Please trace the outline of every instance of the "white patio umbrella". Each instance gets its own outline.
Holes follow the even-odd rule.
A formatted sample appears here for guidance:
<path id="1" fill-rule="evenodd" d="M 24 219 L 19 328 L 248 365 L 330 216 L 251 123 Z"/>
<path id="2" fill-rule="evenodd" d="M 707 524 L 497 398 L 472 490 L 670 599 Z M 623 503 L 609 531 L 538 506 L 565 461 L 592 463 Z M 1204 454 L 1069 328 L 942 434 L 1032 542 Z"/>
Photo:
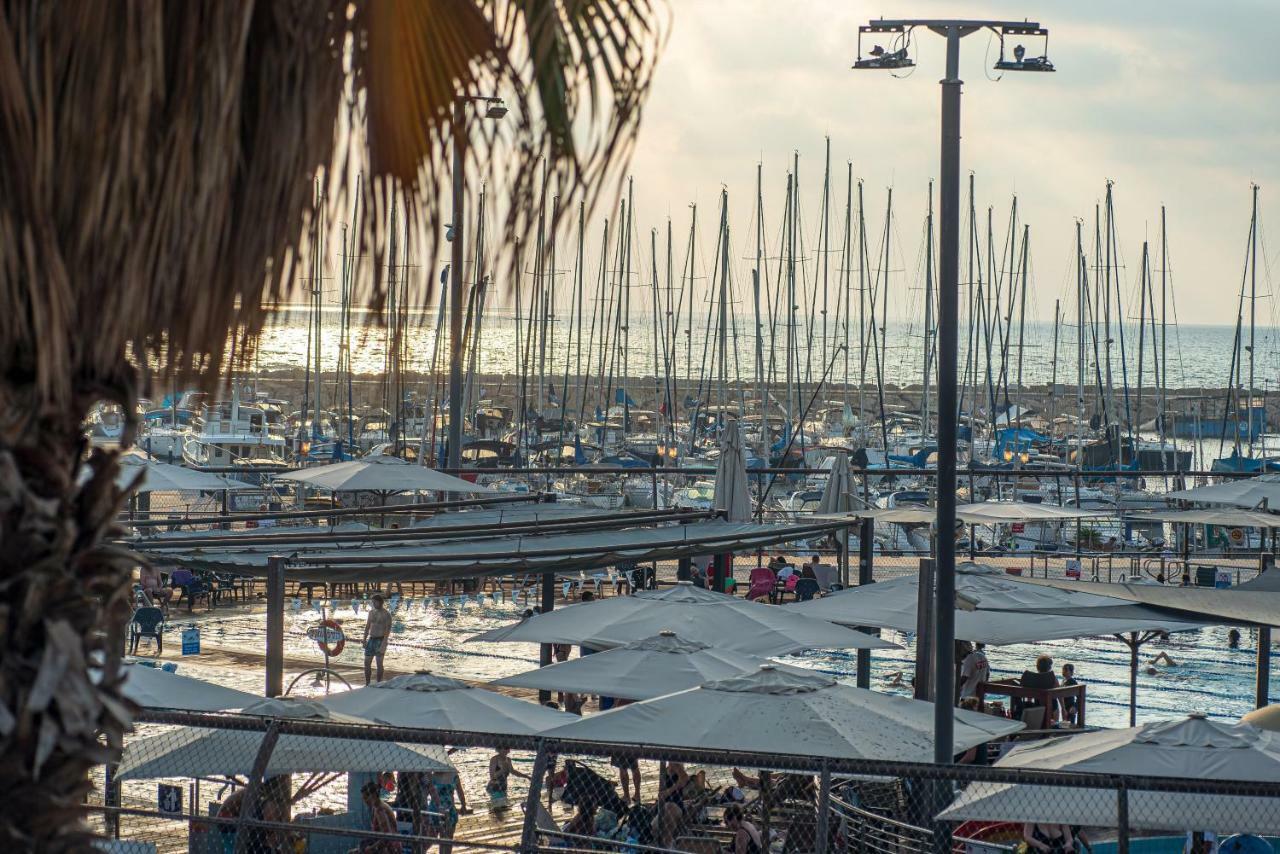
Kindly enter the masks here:
<path id="1" fill-rule="evenodd" d="M 333 491 L 420 492 L 432 491 L 460 493 L 488 493 L 493 491 L 486 487 L 390 456 L 372 456 L 360 459 L 297 470 L 277 476 L 277 480 L 289 481 Z"/>
<path id="2" fill-rule="evenodd" d="M 697 687 L 705 683 L 754 671 L 767 662 L 764 658 L 712 647 L 706 643 L 684 639 L 669 630 L 656 635 L 592 655 L 569 660 L 497 680 L 493 685 L 602 695 L 628 700 L 644 700 Z M 801 671 L 782 665 L 777 665 L 779 669 Z"/>
<path id="3" fill-rule="evenodd" d="M 1151 608 L 1087 617 L 1082 612 L 1089 608 L 1111 609 L 1128 603 L 1104 596 L 1033 585 L 1015 579 L 993 567 L 964 562 L 956 567 L 956 589 L 959 601 L 967 605 L 969 610 L 956 609 L 955 637 L 999 645 L 1139 631 L 1176 631 L 1200 628 L 1202 624 L 1172 619 Z M 919 575 L 910 575 L 852 588 L 817 599 L 780 606 L 785 610 L 848 626 L 874 626 L 906 632 L 916 631 Z M 1050 609 L 1075 610 L 1066 616 L 1048 613 Z"/>
<path id="4" fill-rule="evenodd" d="M 574 644 L 606 649 L 646 638 L 669 629 L 685 640 L 698 641 L 734 652 L 764 656 L 780 655 L 814 648 L 898 648 L 896 645 L 864 633 L 775 606 L 750 601 L 679 582 L 673 587 L 568 606 L 476 635 L 469 641 Z"/>
<path id="5" fill-rule="evenodd" d="M 765 665 L 755 671 L 598 714 L 548 732 L 548 736 L 573 739 L 840 758 L 861 758 L 906 761 L 932 761 L 934 704 L 843 685 L 820 673 L 806 673 Z M 1022 722 L 956 709 L 955 747 L 959 751 L 1023 729 Z"/>
<path id="6" fill-rule="evenodd" d="M 332 694 L 319 702 L 329 710 L 392 726 L 520 735 L 534 734 L 573 720 L 576 716 L 431 673 L 417 673 L 399 676 L 355 690 Z"/>
<path id="7" fill-rule="evenodd" d="M 1271 473 L 1252 478 L 1227 481 L 1211 485 L 1167 493 L 1166 498 L 1214 504 L 1226 504 L 1248 508 L 1255 508 L 1261 506 L 1273 506 L 1280 507 L 1280 473 Z"/>
<path id="8" fill-rule="evenodd" d="M 1275 514 L 1241 508 L 1201 508 L 1178 511 L 1158 512 L 1148 514 L 1134 514 L 1131 518 L 1135 520 L 1150 520 L 1173 523 L 1201 524 L 1228 527 L 1280 528 L 1280 514 Z"/>
<path id="9" fill-rule="evenodd" d="M 1107 511 L 1069 508 L 1044 503 L 1002 501 L 988 501 L 961 505 L 957 507 L 957 518 L 967 524 L 985 525 L 1018 522 L 1072 520 L 1106 515 Z"/>
<path id="10" fill-rule="evenodd" d="M 186 727 L 127 742 L 116 777 L 121 780 L 251 774 L 264 734 L 261 730 L 248 730 Z M 404 771 L 436 772 L 453 770 L 442 746 L 397 743 L 365 738 L 283 735 L 279 736 L 264 773 L 269 776 L 290 773 L 319 772 L 379 772 L 389 769 Z M 368 724 L 366 720 L 331 713 L 315 702 L 300 700 L 268 699 L 244 708 L 242 713 L 274 718 Z"/>
<path id="11" fill-rule="evenodd" d="M 1280 782 L 1280 736 L 1248 725 L 1213 722 L 1198 714 L 1183 719 L 1160 721 L 1125 729 L 1099 731 L 1029 743 L 1013 750 L 997 762 L 995 767 L 1231 781 Z M 1019 784 L 972 784 L 938 817 L 952 820 L 1033 821 L 1074 825 L 1113 827 L 1117 825 L 1117 796 L 1114 788 L 1089 788 L 1084 780 L 1069 788 Z M 1129 826 L 1141 830 L 1219 830 L 1233 832 L 1280 833 L 1280 799 L 1151 791 L 1131 788 L 1128 794 Z"/>
<path id="12" fill-rule="evenodd" d="M 134 450 L 119 456 L 119 469 L 114 480 L 118 488 L 125 488 L 141 474 L 142 480 L 136 491 L 140 493 L 151 492 L 188 492 L 257 489 L 254 485 L 213 473 L 199 471 L 158 461 L 141 451 Z"/>
<path id="13" fill-rule="evenodd" d="M 124 665 L 125 679 L 123 686 L 123 695 L 143 708 L 167 709 L 190 711 L 222 711 L 245 708 L 261 701 L 262 697 L 146 665 L 136 663 Z"/>
<path id="14" fill-rule="evenodd" d="M 839 449 L 833 459 L 818 507 L 817 513 L 828 514 L 846 513 L 855 509 L 855 505 L 863 504 L 853 494 L 853 485 L 847 452 Z"/>
<path id="15" fill-rule="evenodd" d="M 725 512 L 727 522 L 750 522 L 753 517 L 753 509 L 748 484 L 746 461 L 737 422 L 732 420 L 724 429 L 714 483 L 714 510 Z"/>

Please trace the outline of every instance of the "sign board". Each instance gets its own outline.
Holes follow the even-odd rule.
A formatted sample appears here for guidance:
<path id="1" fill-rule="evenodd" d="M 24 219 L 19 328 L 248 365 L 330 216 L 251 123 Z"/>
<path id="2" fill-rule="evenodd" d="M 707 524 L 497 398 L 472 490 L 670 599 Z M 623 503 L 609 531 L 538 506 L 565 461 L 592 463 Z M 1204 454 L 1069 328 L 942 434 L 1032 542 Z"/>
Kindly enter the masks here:
<path id="1" fill-rule="evenodd" d="M 181 652 L 183 656 L 200 654 L 200 630 L 195 627 L 190 627 L 182 630 L 181 637 Z"/>
<path id="2" fill-rule="evenodd" d="M 270 504 L 271 494 L 265 490 L 240 490 L 229 493 L 229 511 L 234 512 L 257 512 L 263 503 Z"/>
<path id="3" fill-rule="evenodd" d="M 1023 533 L 1025 530 L 1025 523 L 1019 522 L 1015 522 L 1011 524 L 1011 529 L 1013 533 Z"/>
<path id="4" fill-rule="evenodd" d="M 1215 588 L 1221 589 L 1230 588 L 1232 584 L 1231 570 L 1227 570 L 1219 569 L 1216 573 L 1215 584 Z"/>
<path id="5" fill-rule="evenodd" d="M 159 784 L 157 791 L 157 807 L 160 812 L 180 815 L 182 811 L 182 790 L 180 786 L 167 784 Z"/>
<path id="6" fill-rule="evenodd" d="M 1075 559 L 1068 559 L 1065 564 L 1065 574 L 1066 578 L 1081 579 L 1081 564 L 1079 560 Z"/>

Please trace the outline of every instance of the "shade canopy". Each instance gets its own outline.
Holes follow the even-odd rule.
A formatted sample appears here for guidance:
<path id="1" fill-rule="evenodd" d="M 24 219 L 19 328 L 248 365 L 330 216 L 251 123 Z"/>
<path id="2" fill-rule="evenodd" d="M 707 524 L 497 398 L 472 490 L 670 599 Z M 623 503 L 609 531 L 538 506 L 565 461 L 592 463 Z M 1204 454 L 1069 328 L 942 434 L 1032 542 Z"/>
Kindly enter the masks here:
<path id="1" fill-rule="evenodd" d="M 290 481 L 332 491 L 423 492 L 490 493 L 492 489 L 391 456 L 371 456 L 360 459 L 307 468 L 278 475 L 275 480 Z"/>
<path id="2" fill-rule="evenodd" d="M 1226 504 L 1248 508 L 1255 508 L 1261 506 L 1273 506 L 1280 507 L 1280 473 L 1271 473 L 1252 478 L 1227 481 L 1211 485 L 1167 493 L 1166 498 L 1214 504 Z"/>
<path id="3" fill-rule="evenodd" d="M 1066 521 L 1107 515 L 1108 511 L 1069 508 L 1046 504 L 1027 502 L 989 501 L 959 505 L 956 509 L 957 520 L 965 524 L 988 525 L 1021 522 L 1052 521 Z M 902 506 L 890 508 L 871 508 L 850 511 L 850 515 L 860 518 L 871 518 L 880 522 L 907 524 L 931 523 L 936 521 L 937 508 L 921 506 Z M 839 511 L 830 511 L 823 509 L 815 518 L 831 519 L 844 518 Z"/>
<path id="4" fill-rule="evenodd" d="M 1236 622 L 1268 626 L 1280 626 L 1280 570 L 1260 573 L 1254 580 L 1226 589 L 1175 586 L 1145 583 L 1126 583 L 1088 582 L 1063 579 L 1027 579 L 1026 583 L 1068 591 L 1091 593 L 1097 592 L 1121 601 L 1121 604 L 1133 603 L 1150 608 L 1158 608 L 1184 620 L 1203 620 L 1205 624 Z"/>
<path id="5" fill-rule="evenodd" d="M 251 774 L 265 732 L 259 730 L 186 727 L 127 742 L 116 777 L 123 780 Z M 291 773 L 324 772 L 380 772 L 390 768 L 402 771 L 437 772 L 453 770 L 442 747 L 437 745 L 405 744 L 370 739 L 305 736 L 286 734 L 279 736 L 264 773 L 268 776 Z M 334 714 L 317 703 L 301 700 L 265 699 L 243 709 L 243 714 L 307 721 L 369 724 L 367 720 Z"/>
<path id="6" fill-rule="evenodd" d="M 956 610 L 955 637 L 998 645 L 1112 634 L 1133 631 L 1178 631 L 1199 628 L 1203 623 L 1179 620 L 1149 608 L 1120 614 L 1088 616 L 1089 609 L 1128 604 L 1105 596 L 1058 590 L 1017 581 L 994 567 L 965 563 L 956 566 L 956 594 L 977 610 Z M 918 574 L 851 588 L 818 599 L 781 606 L 798 614 L 850 626 L 875 626 L 910 632 L 917 629 Z M 1054 608 L 1074 611 L 1064 616 L 1053 613 Z"/>
<path id="7" fill-rule="evenodd" d="M 708 682 L 755 671 L 767 661 L 760 657 L 716 648 L 706 643 L 683 638 L 667 631 L 592 655 L 569 660 L 497 680 L 494 685 L 603 695 L 628 700 L 644 700 L 697 687 Z M 784 665 L 777 665 L 780 669 L 795 670 Z"/>
<path id="8" fill-rule="evenodd" d="M 1201 508 L 1178 511 L 1159 512 L 1141 515 L 1135 514 L 1130 518 L 1134 521 L 1148 520 L 1172 523 L 1202 524 L 1227 527 L 1280 528 L 1280 514 L 1274 514 L 1240 508 Z"/>
<path id="9" fill-rule="evenodd" d="M 207 492 L 212 491 L 258 489 L 254 485 L 217 474 L 195 470 L 158 461 L 141 451 L 135 450 L 123 454 L 118 458 L 119 468 L 115 477 L 116 487 L 124 489 L 141 476 L 141 480 L 135 492 L 141 493 L 158 492 Z"/>
<path id="10" fill-rule="evenodd" d="M 574 720 L 575 716 L 533 703 L 469 685 L 457 680 L 428 673 L 419 673 L 399 676 L 358 689 L 330 695 L 320 702 L 331 711 L 355 716 L 390 726 L 520 735 L 534 734 Z"/>
<path id="11" fill-rule="evenodd" d="M 931 762 L 933 754 L 933 704 L 844 685 L 825 675 L 765 665 L 753 672 L 705 684 L 699 687 L 598 714 L 548 732 L 548 736 L 591 741 L 615 741 L 653 745 L 829 757 Z M 1023 729 L 1022 722 L 957 709 L 955 715 L 955 747 L 959 751 Z"/>
<path id="12" fill-rule="evenodd" d="M 135 663 L 124 666 L 125 680 L 122 691 L 125 697 L 144 708 L 208 712 L 241 709 L 261 701 L 261 697 L 147 665 Z"/>
<path id="13" fill-rule="evenodd" d="M 893 644 L 864 633 L 789 611 L 777 606 L 753 602 L 679 582 L 671 588 L 573 605 L 531 617 L 518 623 L 485 632 L 469 640 L 572 644 L 608 649 L 646 638 L 667 629 L 683 638 L 739 653 L 765 656 L 778 655 L 816 648 L 898 648 Z"/>
<path id="14" fill-rule="evenodd" d="M 1029 743 L 1011 751 L 997 762 L 996 767 L 1240 782 L 1280 782 L 1280 736 L 1251 726 L 1219 723 L 1194 715 L 1184 719 L 1153 722 L 1127 729 L 1105 730 Z M 1118 825 L 1115 788 L 1090 788 L 1086 779 L 1068 789 L 1037 785 L 972 783 L 940 817 L 945 819 L 1056 823 L 1072 825 L 1111 827 Z M 1131 787 L 1128 796 L 1129 827 L 1146 830 L 1214 830 L 1230 832 L 1280 833 L 1280 800 L 1270 798 L 1149 791 Z"/>
<path id="15" fill-rule="evenodd" d="M 716 520 L 688 524 L 552 534 L 494 536 L 481 539 L 411 542 L 399 541 L 390 545 L 361 543 L 323 544 L 313 549 L 291 548 L 285 578 L 291 581 L 344 582 L 433 580 L 526 573 L 577 572 L 630 562 L 647 562 L 703 554 L 749 551 L 813 536 L 841 527 L 831 521 L 807 525 L 728 523 Z M 279 548 L 268 543 L 241 546 L 199 547 L 151 541 L 136 546 L 146 554 L 190 566 L 264 577 L 270 556 L 279 553 Z"/>
<path id="16" fill-rule="evenodd" d="M 749 522 L 753 516 L 753 508 L 749 490 L 745 456 L 739 430 L 736 421 L 731 421 L 724 427 L 714 484 L 714 508 L 718 511 L 723 511 L 725 520 L 732 522 Z"/>

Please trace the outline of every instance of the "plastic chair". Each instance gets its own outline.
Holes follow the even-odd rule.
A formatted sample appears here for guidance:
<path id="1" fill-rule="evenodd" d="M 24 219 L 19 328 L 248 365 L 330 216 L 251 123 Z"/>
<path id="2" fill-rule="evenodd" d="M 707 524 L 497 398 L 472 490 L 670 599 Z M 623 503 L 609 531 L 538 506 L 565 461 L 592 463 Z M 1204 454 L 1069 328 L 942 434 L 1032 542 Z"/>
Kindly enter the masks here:
<path id="1" fill-rule="evenodd" d="M 747 600 L 753 600 L 764 597 L 773 598 L 774 588 L 776 584 L 776 574 L 767 567 L 756 567 L 751 572 L 749 578 L 749 588 L 746 594 Z"/>
<path id="2" fill-rule="evenodd" d="M 170 585 L 180 590 L 181 594 L 173 600 L 175 607 L 184 597 L 187 601 L 189 611 L 193 610 L 196 599 L 203 597 L 208 601 L 210 600 L 210 588 L 206 582 L 188 570 L 178 569 L 173 572 L 170 577 Z"/>
<path id="3" fill-rule="evenodd" d="M 811 601 L 820 590 L 820 584 L 816 579 L 810 578 L 800 578 L 796 584 L 793 591 L 797 601 Z"/>
<path id="4" fill-rule="evenodd" d="M 157 655 L 161 654 L 163 650 L 162 632 L 164 620 L 164 613 L 160 607 L 149 606 L 137 609 L 134 613 L 130 626 L 130 655 L 136 654 L 140 639 L 144 637 L 152 638 L 156 642 Z"/>

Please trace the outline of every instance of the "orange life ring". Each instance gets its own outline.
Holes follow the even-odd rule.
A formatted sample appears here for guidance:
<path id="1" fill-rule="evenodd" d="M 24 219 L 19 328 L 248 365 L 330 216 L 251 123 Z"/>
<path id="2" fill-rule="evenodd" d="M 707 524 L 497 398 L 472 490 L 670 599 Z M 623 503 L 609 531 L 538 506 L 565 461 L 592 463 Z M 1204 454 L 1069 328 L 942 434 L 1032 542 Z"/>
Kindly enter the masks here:
<path id="1" fill-rule="evenodd" d="M 333 619 L 325 619 L 320 625 L 320 629 L 315 640 L 328 657 L 337 657 L 342 653 L 345 647 L 345 635 L 339 623 Z M 330 639 L 336 634 L 337 638 L 336 643 L 331 643 Z"/>

